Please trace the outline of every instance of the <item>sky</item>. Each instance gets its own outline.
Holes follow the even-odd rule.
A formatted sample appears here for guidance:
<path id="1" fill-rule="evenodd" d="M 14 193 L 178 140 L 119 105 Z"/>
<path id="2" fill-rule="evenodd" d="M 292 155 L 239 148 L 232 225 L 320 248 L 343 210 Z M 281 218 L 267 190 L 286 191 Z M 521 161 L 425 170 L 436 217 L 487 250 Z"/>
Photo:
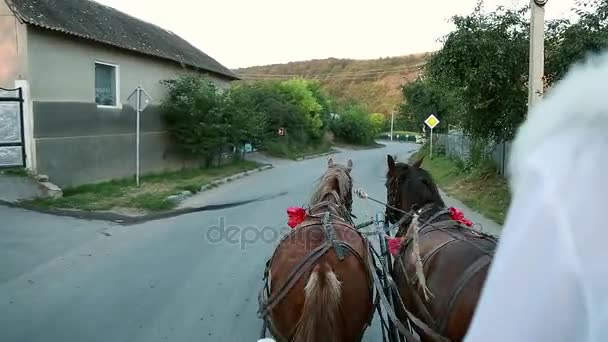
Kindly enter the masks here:
<path id="1" fill-rule="evenodd" d="M 439 50 L 441 45 L 438 39 L 451 31 L 453 27 L 447 20 L 453 15 L 471 13 L 478 0 L 257 0 L 182 0 L 161 1 L 139 0 L 95 0 L 104 4 L 174 32 L 225 66 L 233 69 L 243 67 L 332 57 L 337 58 L 368 59 Z M 548 0 L 546 7 L 546 19 L 563 17 L 574 4 L 574 0 Z M 490 10 L 501 4 L 508 7 L 527 4 L 530 0 L 485 0 L 485 8 Z"/>

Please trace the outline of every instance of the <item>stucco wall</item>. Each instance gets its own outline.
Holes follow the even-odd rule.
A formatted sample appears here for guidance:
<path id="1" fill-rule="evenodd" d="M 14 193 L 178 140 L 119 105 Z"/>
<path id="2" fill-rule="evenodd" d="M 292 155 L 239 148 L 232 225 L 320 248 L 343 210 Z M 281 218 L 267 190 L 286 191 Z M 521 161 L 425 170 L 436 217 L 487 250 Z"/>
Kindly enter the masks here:
<path id="1" fill-rule="evenodd" d="M 0 87 L 7 88 L 14 88 L 14 81 L 19 78 L 26 78 L 27 69 L 27 63 L 25 63 L 27 58 L 27 27 L 18 21 L 4 0 L 0 0 Z"/>
<path id="2" fill-rule="evenodd" d="M 34 116 L 34 132 L 38 172 L 49 175 L 52 181 L 60 186 L 65 187 L 129 177 L 135 175 L 135 112 L 127 103 L 127 98 L 138 85 L 142 86 L 153 99 L 152 103 L 141 115 L 141 173 L 158 172 L 183 168 L 193 164 L 179 158 L 174 151 L 158 109 L 158 104 L 166 93 L 166 89 L 159 82 L 166 79 L 173 79 L 188 71 L 173 63 L 116 49 L 55 33 L 43 31 L 28 27 L 28 56 L 30 74 L 29 78 Z M 122 108 L 103 108 L 95 105 L 95 60 L 118 65 L 120 82 L 119 96 L 123 104 Z M 227 81 L 216 77 L 210 77 L 219 87 L 226 88 L 231 84 Z"/>
<path id="3" fill-rule="evenodd" d="M 28 40 L 31 93 L 34 101 L 50 101 L 95 102 L 95 62 L 99 61 L 119 65 L 120 83 L 119 95 L 122 103 L 126 103 L 126 99 L 137 86 L 141 85 L 157 103 L 167 91 L 158 81 L 175 78 L 181 74 L 191 72 L 174 63 L 155 58 L 129 52 L 111 47 L 93 43 L 85 40 L 57 33 L 29 27 Z M 217 77 L 209 76 L 218 86 L 227 87 L 229 82 Z"/>

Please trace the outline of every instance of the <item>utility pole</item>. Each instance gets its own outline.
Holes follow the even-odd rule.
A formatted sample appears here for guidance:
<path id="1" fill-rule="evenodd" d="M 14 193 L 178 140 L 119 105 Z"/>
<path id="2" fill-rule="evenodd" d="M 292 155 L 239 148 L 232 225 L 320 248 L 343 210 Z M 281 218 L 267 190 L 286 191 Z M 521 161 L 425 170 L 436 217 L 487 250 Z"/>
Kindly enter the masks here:
<path id="1" fill-rule="evenodd" d="M 530 49 L 529 72 L 529 82 L 528 105 L 529 109 L 541 100 L 544 92 L 544 84 L 543 80 L 544 76 L 544 57 L 545 15 L 545 6 L 548 0 L 530 0 L 531 11 L 530 32 Z"/>
<path id="2" fill-rule="evenodd" d="M 394 121 L 394 117 L 395 111 L 394 109 L 391 113 L 391 128 L 390 137 L 391 141 L 393 141 L 393 137 Z"/>

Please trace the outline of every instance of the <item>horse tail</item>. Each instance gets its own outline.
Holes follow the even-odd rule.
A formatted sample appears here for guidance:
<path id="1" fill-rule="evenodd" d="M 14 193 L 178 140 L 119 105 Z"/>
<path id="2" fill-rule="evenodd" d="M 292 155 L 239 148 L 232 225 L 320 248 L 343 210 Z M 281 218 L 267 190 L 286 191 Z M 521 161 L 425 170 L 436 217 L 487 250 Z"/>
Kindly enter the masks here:
<path id="1" fill-rule="evenodd" d="M 336 342 L 340 340 L 337 337 L 340 331 L 340 320 L 341 284 L 336 275 L 328 264 L 325 263 L 317 266 L 312 270 L 305 288 L 305 299 L 301 316 L 296 329 L 293 342 Z"/>

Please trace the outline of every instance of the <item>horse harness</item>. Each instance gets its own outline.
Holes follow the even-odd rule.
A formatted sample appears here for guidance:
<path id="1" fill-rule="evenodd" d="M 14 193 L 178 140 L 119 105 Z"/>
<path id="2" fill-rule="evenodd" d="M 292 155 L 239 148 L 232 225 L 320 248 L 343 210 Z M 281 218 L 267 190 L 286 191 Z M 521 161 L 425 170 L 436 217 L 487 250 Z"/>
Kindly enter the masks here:
<path id="1" fill-rule="evenodd" d="M 266 327 L 272 335 L 280 341 L 288 342 L 290 340 L 278 334 L 268 317 L 271 312 L 289 292 L 302 276 L 309 272 L 315 263 L 331 249 L 333 248 L 339 261 L 343 261 L 349 253 L 355 256 L 367 271 L 370 279 L 370 299 L 373 295 L 372 272 L 368 269 L 366 260 L 348 243 L 337 238 L 335 226 L 341 226 L 350 229 L 360 235 L 367 249 L 368 241 L 354 227 L 348 209 L 331 201 L 323 201 L 308 209 L 305 220 L 281 239 L 278 246 L 301 230 L 321 224 L 325 237 L 325 241 L 311 251 L 293 268 L 284 282 L 273 295 L 270 294 L 269 277 L 271 263 L 279 248 L 276 248 L 272 256 L 267 260 L 263 278 L 264 285 L 258 296 L 259 307 L 257 316 L 265 321 L 261 336 L 265 337 Z M 315 210 L 323 206 L 332 206 L 341 214 L 346 214 L 348 221 L 337 215 L 327 211 L 322 214 L 312 214 Z M 370 325 L 373 318 L 373 310 L 367 324 Z"/>
<path id="2" fill-rule="evenodd" d="M 435 231 L 442 231 L 451 236 L 451 238 L 436 246 L 426 253 L 422 259 L 423 270 L 431 258 L 443 249 L 455 242 L 459 241 L 463 241 L 468 243 L 481 251 L 483 255 L 470 265 L 466 269 L 460 276 L 451 292 L 445 308 L 439 322 L 434 319 L 415 287 L 416 280 L 410 278 L 403 262 L 402 254 L 406 251 L 408 246 L 413 242 L 411 238 L 404 242 L 395 258 L 399 265 L 408 286 L 408 292 L 412 294 L 416 306 L 419 310 L 424 320 L 434 326 L 434 329 L 418 320 L 414 324 L 420 328 L 435 341 L 450 341 L 442 335 L 447 329 L 447 320 L 459 295 L 467 284 L 477 272 L 490 263 L 494 254 L 494 250 L 485 250 L 473 242 L 464 238 L 458 234 L 453 233 L 454 230 L 479 237 L 496 245 L 498 239 L 490 235 L 475 231 L 459 222 L 450 219 L 434 222 L 437 218 L 450 213 L 446 209 L 438 211 L 417 228 L 412 226 L 413 229 L 418 229 L 418 233 L 420 237 Z M 404 226 L 400 226 L 397 236 L 404 234 L 408 227 Z M 417 215 L 421 215 L 430 208 L 423 208 L 417 211 Z M 402 307 L 411 320 L 413 315 L 406 310 L 402 303 Z"/>

